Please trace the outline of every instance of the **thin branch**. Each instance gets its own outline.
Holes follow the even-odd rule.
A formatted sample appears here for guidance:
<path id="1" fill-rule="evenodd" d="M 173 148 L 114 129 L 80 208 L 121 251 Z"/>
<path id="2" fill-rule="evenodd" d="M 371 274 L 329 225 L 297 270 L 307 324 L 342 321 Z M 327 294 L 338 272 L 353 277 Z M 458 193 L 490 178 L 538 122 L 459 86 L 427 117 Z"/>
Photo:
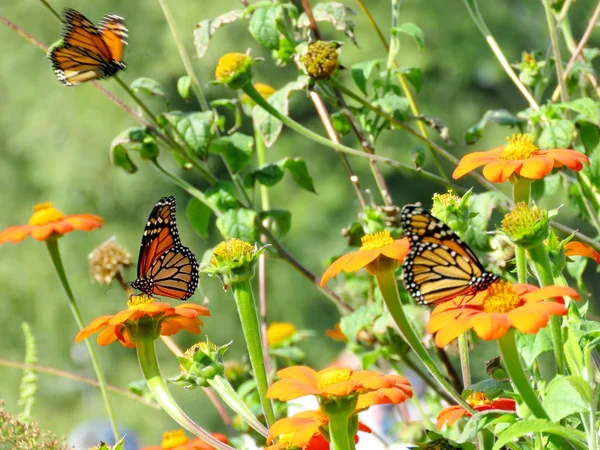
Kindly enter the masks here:
<path id="1" fill-rule="evenodd" d="M 554 54 L 555 66 L 557 74 L 558 88 L 560 89 L 561 101 L 566 102 L 568 98 L 566 85 L 563 74 L 562 63 L 555 25 L 552 11 L 549 0 L 543 0 L 543 4 L 545 12 L 551 42 L 551 46 Z"/>

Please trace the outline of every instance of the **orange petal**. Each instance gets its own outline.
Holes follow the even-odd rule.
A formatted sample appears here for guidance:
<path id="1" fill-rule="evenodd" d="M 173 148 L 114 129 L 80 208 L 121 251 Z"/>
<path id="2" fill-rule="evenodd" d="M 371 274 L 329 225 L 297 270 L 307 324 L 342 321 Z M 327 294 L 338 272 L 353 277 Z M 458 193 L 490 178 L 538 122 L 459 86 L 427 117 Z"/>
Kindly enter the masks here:
<path id="1" fill-rule="evenodd" d="M 119 325 L 124 323 L 128 320 L 135 320 L 145 315 L 144 313 L 138 309 L 126 309 L 128 310 L 123 310 L 114 315 L 112 319 L 110 320 L 109 324 L 114 325 Z"/>
<path id="2" fill-rule="evenodd" d="M 381 250 L 363 250 L 353 253 L 353 257 L 348 260 L 345 265 L 346 266 L 342 269 L 346 272 L 355 272 L 363 268 L 371 262 L 381 255 Z"/>
<path id="3" fill-rule="evenodd" d="M 328 267 L 324 273 L 321 279 L 320 284 L 321 287 L 325 286 L 328 280 L 337 276 L 343 269 L 345 265 L 348 260 L 352 259 L 354 253 L 349 253 L 341 256 Z"/>
<path id="4" fill-rule="evenodd" d="M 490 163 L 485 166 L 483 170 L 483 174 L 485 178 L 489 181 L 494 183 L 498 183 L 506 181 L 515 171 L 521 167 L 523 161 L 507 160 L 498 160 Z"/>
<path id="5" fill-rule="evenodd" d="M 554 166 L 559 167 L 563 165 L 567 167 L 572 170 L 578 171 L 582 169 L 584 163 L 589 164 L 589 160 L 586 155 L 574 150 L 564 149 L 550 149 L 545 151 L 546 155 L 559 163 Z"/>
<path id="6" fill-rule="evenodd" d="M 540 179 L 549 174 L 552 170 L 554 166 L 554 161 L 550 158 L 542 156 L 534 156 L 536 157 L 529 158 L 523 161 L 523 165 L 516 172 L 523 177 L 536 180 Z"/>
<path id="7" fill-rule="evenodd" d="M 547 310 L 543 308 L 536 308 L 536 303 L 531 303 L 512 310 L 508 314 L 511 324 L 518 330 L 523 333 L 534 334 L 541 328 L 545 327 L 547 325 L 549 318 L 549 314 Z M 566 308 L 563 307 L 566 314 Z"/>
<path id="8" fill-rule="evenodd" d="M 192 317 L 203 316 L 211 316 L 210 312 L 206 307 L 199 305 L 191 303 L 180 305 L 175 306 L 175 310 L 178 314 L 183 315 L 181 312 L 182 309 L 191 310 L 195 312 L 196 314 Z"/>
<path id="9" fill-rule="evenodd" d="M 64 218 L 63 221 L 68 222 L 73 228 L 78 230 L 89 231 L 95 228 L 101 228 L 103 221 L 103 219 L 97 216 L 89 215 L 71 215 Z"/>
<path id="10" fill-rule="evenodd" d="M 84 328 L 77 334 L 75 338 L 75 342 L 80 342 L 98 331 L 108 326 L 108 323 L 113 316 L 111 315 L 105 315 L 97 318 L 92 321 L 88 326 Z"/>
<path id="11" fill-rule="evenodd" d="M 399 261 L 403 261 L 408 254 L 410 250 L 410 243 L 408 238 L 404 238 L 395 241 L 391 244 L 380 250 L 382 254 L 388 257 Z"/>
<path id="12" fill-rule="evenodd" d="M 569 287 L 565 286 L 559 286 L 553 285 L 541 288 L 532 292 L 527 293 L 522 297 L 528 302 L 534 302 L 553 298 L 560 299 L 565 296 L 570 297 L 577 300 L 580 298 L 579 294 L 573 289 Z"/>
<path id="13" fill-rule="evenodd" d="M 436 335 L 434 340 L 437 347 L 442 348 L 460 335 L 472 328 L 471 319 L 471 314 L 469 315 L 460 317 L 439 330 Z"/>
<path id="14" fill-rule="evenodd" d="M 1 244 L 10 240 L 13 243 L 17 243 L 22 241 L 26 236 L 30 234 L 32 226 L 28 225 L 19 225 L 10 227 L 0 232 L 0 244 Z"/>
<path id="15" fill-rule="evenodd" d="M 53 226 L 55 232 L 59 234 L 66 234 L 74 230 L 75 229 L 73 225 L 69 222 L 65 220 L 61 220 L 61 221 L 51 223 L 46 226 Z"/>
<path id="16" fill-rule="evenodd" d="M 569 257 L 576 256 L 584 256 L 592 259 L 600 265 L 600 253 L 599 253 L 589 246 L 583 243 L 575 241 L 571 241 L 565 245 L 565 255 Z M 0 244 L 2 241 L 0 233 Z"/>
<path id="17" fill-rule="evenodd" d="M 498 155 L 491 152 L 476 152 L 465 155 L 460 161 L 457 166 L 452 175 L 453 179 L 457 179 L 485 164 L 489 164 L 490 162 L 498 160 Z"/>
<path id="18" fill-rule="evenodd" d="M 451 309 L 444 310 L 440 308 L 439 313 L 437 307 L 431 315 L 428 323 L 425 330 L 429 333 L 434 333 L 445 327 L 454 325 L 457 318 L 460 317 L 462 318 L 467 317 L 480 313 L 480 309 L 476 308 L 472 308 L 467 305 L 464 308 L 460 307 L 455 307 Z"/>
<path id="19" fill-rule="evenodd" d="M 200 326 L 202 322 L 196 319 L 183 317 L 175 317 L 164 320 L 161 324 L 161 335 L 170 336 L 177 333 L 182 330 L 185 330 L 198 335 L 201 331 Z"/>
<path id="20" fill-rule="evenodd" d="M 317 372 L 313 369 L 309 367 L 305 366 L 292 366 L 279 370 L 276 374 L 282 379 L 287 379 L 299 381 L 312 385 L 316 387 L 317 385 Z"/>
<path id="21" fill-rule="evenodd" d="M 54 224 L 48 224 L 46 225 L 36 226 L 32 226 L 31 231 L 31 235 L 34 239 L 39 240 L 44 240 L 48 238 L 54 231 Z"/>
<path id="22" fill-rule="evenodd" d="M 471 416 L 462 406 L 458 405 L 453 405 L 443 409 L 437 416 L 437 421 L 436 425 L 438 429 L 441 429 L 445 423 L 452 425 L 463 416 Z"/>
<path id="23" fill-rule="evenodd" d="M 484 340 L 491 340 L 498 339 L 501 337 L 510 329 L 511 323 L 507 314 L 503 313 L 486 313 L 482 312 L 471 319 L 473 329 L 480 338 Z"/>
<path id="24" fill-rule="evenodd" d="M 109 345 L 114 342 L 118 339 L 117 335 L 115 331 L 116 326 L 110 326 L 106 328 L 98 335 L 97 340 L 98 345 L 103 346 Z"/>

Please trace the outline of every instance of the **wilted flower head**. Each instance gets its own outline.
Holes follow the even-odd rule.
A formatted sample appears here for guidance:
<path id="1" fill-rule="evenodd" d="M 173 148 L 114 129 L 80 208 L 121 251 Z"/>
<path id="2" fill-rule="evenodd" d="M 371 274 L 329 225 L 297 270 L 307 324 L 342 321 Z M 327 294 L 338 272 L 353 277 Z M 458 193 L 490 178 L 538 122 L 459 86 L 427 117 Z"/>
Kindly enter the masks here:
<path id="1" fill-rule="evenodd" d="M 131 265 L 131 254 L 123 247 L 117 243 L 115 237 L 113 236 L 95 248 L 88 256 L 90 267 L 90 271 L 93 278 L 99 284 L 109 285 L 113 280 L 117 274 L 121 273 L 124 268 Z"/>
<path id="2" fill-rule="evenodd" d="M 320 40 L 308 44 L 306 48 L 301 52 L 299 59 L 305 73 L 315 80 L 322 80 L 330 78 L 334 74 L 338 67 L 338 51 L 341 43 L 333 41 L 320 41 Z"/>

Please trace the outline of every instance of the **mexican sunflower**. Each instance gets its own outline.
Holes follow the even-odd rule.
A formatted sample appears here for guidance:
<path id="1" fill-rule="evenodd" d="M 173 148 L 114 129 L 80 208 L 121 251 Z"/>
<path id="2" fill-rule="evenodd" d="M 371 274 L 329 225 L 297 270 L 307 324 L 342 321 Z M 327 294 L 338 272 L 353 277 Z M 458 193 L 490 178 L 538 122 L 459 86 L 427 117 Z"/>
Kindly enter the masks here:
<path id="1" fill-rule="evenodd" d="M 267 440 L 268 445 L 264 450 L 283 450 L 289 448 L 307 450 L 330 450 L 330 444 L 322 434 L 322 430 L 327 428 L 329 421 L 329 417 L 319 410 L 312 411 L 303 411 L 291 417 L 280 419 L 271 426 Z M 365 432 L 372 432 L 369 428 L 359 422 L 357 430 Z M 358 442 L 358 436 L 354 436 L 355 442 Z M 276 439 L 277 443 L 273 443 Z"/>
<path id="2" fill-rule="evenodd" d="M 466 399 L 471 407 L 478 412 L 492 410 L 507 411 L 511 412 L 516 410 L 516 404 L 515 400 L 506 398 L 499 398 L 495 400 L 491 400 L 482 392 L 475 392 Z M 441 430 L 445 423 L 452 425 L 462 417 L 471 417 L 471 414 L 463 407 L 459 405 L 452 405 L 440 411 L 437 417 L 436 427 Z"/>
<path id="3" fill-rule="evenodd" d="M 283 401 L 287 401 L 309 395 L 315 395 L 320 400 L 327 400 L 332 398 L 349 396 L 359 394 L 357 409 L 365 409 L 374 404 L 389 403 L 400 403 L 407 399 L 412 397 L 412 390 L 408 380 L 398 375 L 384 375 L 373 371 L 363 370 L 354 371 L 345 367 L 330 367 L 318 372 L 308 366 L 293 366 L 278 371 L 277 375 L 280 379 L 271 385 L 267 392 L 267 397 Z"/>
<path id="4" fill-rule="evenodd" d="M 191 440 L 188 438 L 183 430 L 180 429 L 163 433 L 163 438 L 160 446 L 152 446 L 144 447 L 140 450 L 212 450 L 215 448 L 196 437 Z M 220 433 L 210 433 L 213 437 L 223 443 L 227 444 L 228 440 L 226 436 Z"/>
<path id="5" fill-rule="evenodd" d="M 38 240 L 45 240 L 51 236 L 56 235 L 60 236 L 75 230 L 80 230 L 89 231 L 95 228 L 100 228 L 103 223 L 103 219 L 99 216 L 88 214 L 78 214 L 65 216 L 62 212 L 54 208 L 52 203 L 41 203 L 33 207 L 34 212 L 27 224 L 14 226 L 8 228 L 0 232 L 0 244 L 9 241 L 13 243 L 17 243 L 23 240 L 29 235 Z"/>
<path id="6" fill-rule="evenodd" d="M 534 334 L 540 329 L 547 325 L 550 315 L 565 315 L 567 311 L 562 296 L 568 296 L 574 299 L 579 299 L 577 292 L 569 287 L 553 285 L 541 288 L 532 285 L 522 284 L 513 284 L 503 281 L 498 281 L 483 291 L 479 292 L 472 298 L 462 296 L 438 306 L 433 310 L 427 328 L 428 333 L 436 333 L 435 342 L 438 347 L 443 347 L 460 335 L 472 328 L 482 340 L 493 340 L 501 338 L 512 326 L 523 333 Z M 545 301 L 552 298 L 556 301 Z"/>
<path id="7" fill-rule="evenodd" d="M 583 243 L 575 241 L 571 241 L 565 245 L 565 256 L 569 257 L 576 256 L 582 256 L 587 257 L 593 259 L 596 263 L 600 264 L 600 254 L 589 246 Z"/>
<path id="8" fill-rule="evenodd" d="M 397 268 L 398 264 L 403 261 L 409 252 L 410 248 L 409 240 L 406 238 L 394 240 L 391 236 L 388 230 L 365 235 L 361 238 L 362 244 L 361 248 L 357 251 L 345 254 L 332 263 L 326 270 L 319 284 L 324 287 L 328 280 L 338 275 L 341 271 L 348 272 L 355 272 L 365 267 L 369 273 L 373 274 L 391 263 L 393 268 Z"/>
<path id="9" fill-rule="evenodd" d="M 471 153 L 464 156 L 459 162 L 452 176 L 457 179 L 483 165 L 483 175 L 490 182 L 498 183 L 506 181 L 514 174 L 529 179 L 537 180 L 546 176 L 555 168 L 559 168 L 563 166 L 575 171 L 580 171 L 585 163 L 589 165 L 589 159 L 583 154 L 577 151 L 569 149 L 553 149 L 541 150 L 533 142 L 533 138 L 526 134 L 518 134 L 508 138 L 508 144 L 488 151 Z"/>
<path id="10" fill-rule="evenodd" d="M 205 307 L 189 303 L 178 305 L 174 307 L 166 303 L 154 302 L 152 297 L 145 294 L 131 296 L 128 302 L 128 308 L 114 315 L 105 315 L 95 319 L 77 334 L 75 341 L 80 342 L 95 333 L 100 331 L 97 340 L 98 344 L 102 346 L 110 344 L 118 340 L 125 347 L 132 348 L 136 346 L 135 342 L 140 339 L 150 338 L 155 339 L 161 335 L 170 336 L 182 330 L 198 334 L 202 323 L 198 316 L 209 316 L 210 312 Z"/>

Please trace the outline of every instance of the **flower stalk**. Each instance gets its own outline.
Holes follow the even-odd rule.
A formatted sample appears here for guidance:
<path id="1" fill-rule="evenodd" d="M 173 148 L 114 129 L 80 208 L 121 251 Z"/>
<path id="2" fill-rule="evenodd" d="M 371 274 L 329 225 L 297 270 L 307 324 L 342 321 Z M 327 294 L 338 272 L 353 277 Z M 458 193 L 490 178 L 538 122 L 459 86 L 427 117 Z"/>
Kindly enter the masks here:
<path id="1" fill-rule="evenodd" d="M 136 342 L 136 348 L 140 367 L 149 388 L 155 399 L 161 406 L 177 423 L 207 443 L 220 450 L 234 450 L 233 448 L 217 440 L 186 415 L 175 401 L 168 390 L 160 372 L 153 339 L 141 339 Z"/>
<path id="2" fill-rule="evenodd" d="M 513 182 L 513 198 L 514 204 L 518 204 L 520 202 L 524 202 L 529 206 L 531 189 L 531 183 L 529 180 L 515 176 Z M 515 254 L 518 282 L 523 284 L 527 282 L 527 270 L 526 251 L 522 246 L 515 245 Z"/>
<path id="3" fill-rule="evenodd" d="M 329 421 L 329 432 L 332 446 L 334 450 L 354 450 L 354 442 L 349 432 L 350 416 L 347 412 L 339 412 L 337 413 L 328 413 Z"/>
<path id="4" fill-rule="evenodd" d="M 60 254 L 57 237 L 52 235 L 45 241 L 52 262 L 60 284 L 69 302 L 70 308 L 79 330 L 83 329 L 85 325 L 80 310 L 68 281 L 66 273 Z M 89 338 L 88 337 L 85 341 L 96 376 L 106 410 L 116 443 L 120 440 L 120 435 L 114 412 L 108 394 L 107 384 L 104 376 L 95 350 Z"/>
<path id="5" fill-rule="evenodd" d="M 250 282 L 246 280 L 231 285 L 234 297 L 237 305 L 241 323 L 255 377 L 257 388 L 267 423 L 270 427 L 275 421 L 272 404 L 266 395 L 268 387 L 268 383 L 263 352 L 262 348 L 258 316 Z"/>

